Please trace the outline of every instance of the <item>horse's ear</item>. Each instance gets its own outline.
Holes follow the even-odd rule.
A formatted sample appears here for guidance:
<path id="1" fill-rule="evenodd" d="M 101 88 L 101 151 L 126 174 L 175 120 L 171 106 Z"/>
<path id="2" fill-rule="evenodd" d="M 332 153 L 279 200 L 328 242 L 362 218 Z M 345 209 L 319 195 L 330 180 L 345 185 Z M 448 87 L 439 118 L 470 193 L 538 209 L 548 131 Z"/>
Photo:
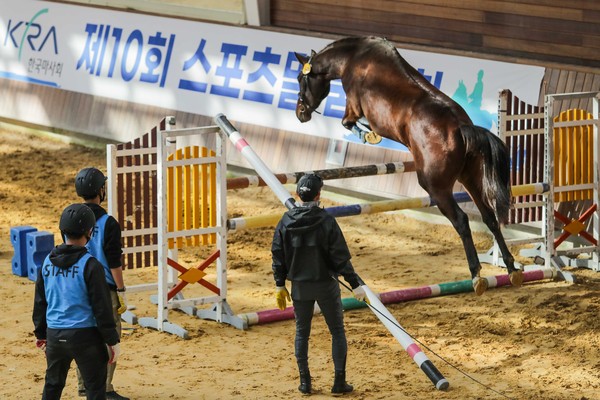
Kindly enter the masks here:
<path id="1" fill-rule="evenodd" d="M 312 50 L 311 49 L 311 54 L 310 58 L 314 58 L 317 54 L 316 51 Z"/>
<path id="2" fill-rule="evenodd" d="M 303 65 L 308 61 L 308 57 L 303 56 L 303 55 L 296 52 L 294 52 L 295 55 L 297 59 L 300 63 L 302 65 Z"/>

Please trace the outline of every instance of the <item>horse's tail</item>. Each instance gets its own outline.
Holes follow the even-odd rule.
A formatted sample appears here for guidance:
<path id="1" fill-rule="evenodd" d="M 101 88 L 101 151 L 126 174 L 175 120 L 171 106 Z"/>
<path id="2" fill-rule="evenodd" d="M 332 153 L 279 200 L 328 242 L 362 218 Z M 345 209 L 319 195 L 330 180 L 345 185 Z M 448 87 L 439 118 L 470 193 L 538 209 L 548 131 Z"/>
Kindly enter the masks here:
<path id="1" fill-rule="evenodd" d="M 508 149 L 504 142 L 497 136 L 486 129 L 475 125 L 462 125 L 461 132 L 465 140 L 467 151 L 467 155 L 475 155 L 479 154 L 483 159 L 483 178 L 482 187 L 483 199 L 489 207 L 496 210 L 496 214 L 500 223 L 507 223 L 512 197 L 510 183 L 510 158 Z"/>

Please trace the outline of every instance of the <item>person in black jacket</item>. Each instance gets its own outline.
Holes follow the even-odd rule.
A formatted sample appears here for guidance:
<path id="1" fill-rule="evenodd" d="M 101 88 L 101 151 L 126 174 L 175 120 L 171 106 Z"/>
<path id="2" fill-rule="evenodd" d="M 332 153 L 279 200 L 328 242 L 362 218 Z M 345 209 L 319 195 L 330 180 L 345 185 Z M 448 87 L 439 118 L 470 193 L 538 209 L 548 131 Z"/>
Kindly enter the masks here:
<path id="1" fill-rule="evenodd" d="M 119 338 L 113 318 L 111 301 L 102 266 L 96 259 L 89 254 L 85 246 L 92 234 L 96 219 L 90 208 L 83 204 L 74 204 L 65 208 L 60 219 L 59 228 L 66 243 L 54 247 L 40 268 L 36 281 L 33 314 L 34 331 L 37 347 L 45 351 L 47 365 L 42 400 L 60 399 L 71 363 L 74 359 L 83 377 L 87 400 L 106 399 L 107 362 L 115 362 L 120 353 Z"/>
<path id="2" fill-rule="evenodd" d="M 335 371 L 334 383 L 331 392 L 337 394 L 352 392 L 354 388 L 346 382 L 346 370 L 347 342 L 345 334 L 340 288 L 337 279 L 340 274 L 350 284 L 357 299 L 365 300 L 365 290 L 360 286 L 364 284 L 354 270 L 350 260 L 351 256 L 342 232 L 335 218 L 319 207 L 320 194 L 323 183 L 321 178 L 314 174 L 305 174 L 298 180 L 297 193 L 302 203 L 298 206 L 286 212 L 276 227 L 272 243 L 272 266 L 276 287 L 276 296 L 278 307 L 282 310 L 286 309 L 286 301 L 293 301 L 296 325 L 295 346 L 295 353 L 300 375 L 299 391 L 306 395 L 312 392 L 311 378 L 308 365 L 308 346 L 315 301 L 316 301 L 324 317 L 332 337 L 332 354 Z M 291 281 L 291 297 L 285 286 L 286 279 Z"/>

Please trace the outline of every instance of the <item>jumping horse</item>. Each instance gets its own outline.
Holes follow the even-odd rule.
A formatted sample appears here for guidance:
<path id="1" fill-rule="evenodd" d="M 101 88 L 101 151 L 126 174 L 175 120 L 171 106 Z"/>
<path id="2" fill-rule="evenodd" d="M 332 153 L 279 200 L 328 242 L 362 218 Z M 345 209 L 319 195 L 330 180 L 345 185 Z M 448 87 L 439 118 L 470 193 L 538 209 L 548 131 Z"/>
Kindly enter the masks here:
<path id="1" fill-rule="evenodd" d="M 468 217 L 453 198 L 453 187 L 456 181 L 462 184 L 480 211 L 482 219 L 496 239 L 513 286 L 521 286 L 523 279 L 522 271 L 515 267 L 514 259 L 507 246 L 500 228 L 500 223 L 506 223 L 512 199 L 509 172 L 510 161 L 507 147 L 498 137 L 486 129 L 475 125 L 461 106 L 431 84 L 401 56 L 393 44 L 381 37 L 350 37 L 333 42 L 317 53 L 312 49 L 310 57 L 295 53 L 302 66 L 298 79 L 300 89 L 296 109 L 296 116 L 302 122 L 307 122 L 330 91 L 330 80 L 341 79 L 346 96 L 346 105 L 342 123 L 345 128 L 356 132 L 357 123 L 363 126 L 365 118 L 370 129 L 378 135 L 405 145 L 412 153 L 419 184 L 436 203 L 440 211 L 449 219 L 462 241 L 476 294 L 482 295 L 488 287 L 487 279 L 480 277 L 481 267 L 469 225 Z"/>

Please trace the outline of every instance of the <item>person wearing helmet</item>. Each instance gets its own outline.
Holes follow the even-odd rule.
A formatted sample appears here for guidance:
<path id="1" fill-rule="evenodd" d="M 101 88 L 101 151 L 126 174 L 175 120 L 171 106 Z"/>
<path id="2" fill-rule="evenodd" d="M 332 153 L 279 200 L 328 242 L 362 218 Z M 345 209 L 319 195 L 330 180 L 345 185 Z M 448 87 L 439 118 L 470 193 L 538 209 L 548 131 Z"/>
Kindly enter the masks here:
<path id="1" fill-rule="evenodd" d="M 319 206 L 320 195 L 323 184 L 321 177 L 314 174 L 305 174 L 298 180 L 296 192 L 301 201 L 300 205 L 286 212 L 276 227 L 272 243 L 272 266 L 276 288 L 276 298 L 278 307 L 283 311 L 286 307 L 287 301 L 293 301 L 296 325 L 295 342 L 295 355 L 299 370 L 300 380 L 299 391 L 304 394 L 310 394 L 312 390 L 311 378 L 308 364 L 308 347 L 315 300 L 324 317 L 332 337 L 332 354 L 335 372 L 331 393 L 341 394 L 353 391 L 353 387 L 346 382 L 346 367 L 347 345 L 343 320 L 343 311 L 338 276 L 342 275 L 351 286 L 355 297 L 361 301 L 365 299 L 364 284 L 352 266 L 350 252 L 341 230 L 334 217 Z M 285 286 L 286 280 L 291 280 L 291 297 Z"/>
<path id="2" fill-rule="evenodd" d="M 82 204 L 74 204 L 65 208 L 61 216 L 59 226 L 64 242 L 52 249 L 39 270 L 35 286 L 34 304 L 32 316 L 37 347 L 45 351 L 47 366 L 42 399 L 61 399 L 71 361 L 75 360 L 85 384 L 87 399 L 106 399 L 106 387 L 107 363 L 114 362 L 120 353 L 119 338 L 112 314 L 109 290 L 105 282 L 103 266 L 90 254 L 85 246 L 93 233 L 95 218 L 90 208 Z"/>
<path id="3" fill-rule="evenodd" d="M 117 220 L 106 212 L 101 204 L 105 199 L 106 191 L 105 184 L 107 179 L 101 171 L 93 167 L 87 167 L 79 171 L 75 179 L 75 187 L 77 195 L 82 198 L 87 206 L 92 210 L 96 220 L 93 236 L 87 245 L 90 254 L 99 260 L 104 267 L 106 280 L 108 285 L 113 308 L 113 316 L 120 337 L 122 331 L 121 324 L 121 314 L 127 310 L 123 272 L 121 261 L 122 250 L 121 243 L 121 229 Z M 128 398 L 117 393 L 112 382 L 116 368 L 116 363 L 108 365 L 108 370 L 106 387 L 108 400 L 128 400 Z M 78 391 L 80 396 L 85 396 L 85 388 L 78 370 Z"/>

